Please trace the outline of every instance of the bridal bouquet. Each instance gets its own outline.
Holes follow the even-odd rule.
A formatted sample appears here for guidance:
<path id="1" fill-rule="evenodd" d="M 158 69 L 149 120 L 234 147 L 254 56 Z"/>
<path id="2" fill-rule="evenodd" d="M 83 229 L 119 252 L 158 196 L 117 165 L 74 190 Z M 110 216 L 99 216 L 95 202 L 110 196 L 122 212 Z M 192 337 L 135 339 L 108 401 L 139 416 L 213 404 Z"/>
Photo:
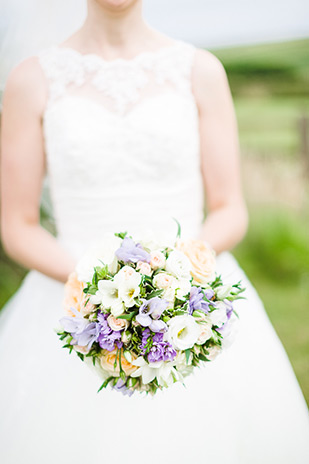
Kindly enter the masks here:
<path id="1" fill-rule="evenodd" d="M 164 246 L 150 240 L 141 240 L 137 243 L 128 233 L 116 233 L 104 239 L 102 245 L 90 250 L 80 261 L 66 283 L 64 304 L 66 315 L 60 321 L 62 328 L 57 332 L 65 347 L 76 352 L 79 357 L 93 367 L 103 380 L 100 390 L 108 386 L 129 395 L 136 391 L 144 391 L 153 394 L 177 381 L 181 381 L 202 363 L 214 360 L 219 353 L 229 345 L 237 316 L 233 307 L 233 301 L 244 291 L 239 282 L 232 285 L 225 285 L 215 271 L 216 261 L 214 250 L 203 241 L 195 240 L 181 241 L 179 227 L 174 246 Z"/>

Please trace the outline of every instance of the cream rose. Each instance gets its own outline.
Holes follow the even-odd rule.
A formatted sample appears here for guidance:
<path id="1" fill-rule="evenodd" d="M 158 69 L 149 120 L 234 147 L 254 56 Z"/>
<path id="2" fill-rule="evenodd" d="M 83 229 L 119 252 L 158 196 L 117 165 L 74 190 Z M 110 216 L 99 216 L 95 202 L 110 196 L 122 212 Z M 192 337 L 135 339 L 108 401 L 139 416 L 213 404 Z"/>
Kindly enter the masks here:
<path id="1" fill-rule="evenodd" d="M 176 248 L 184 253 L 189 259 L 192 265 L 191 274 L 193 277 L 195 283 L 204 284 L 210 282 L 215 278 L 216 260 L 216 252 L 202 240 L 190 240 L 184 241 L 179 239 L 176 244 Z"/>
<path id="2" fill-rule="evenodd" d="M 222 352 L 222 350 L 219 346 L 215 345 L 214 346 L 208 347 L 208 354 L 206 356 L 209 361 L 211 361 L 215 360 L 218 355 Z"/>
<path id="3" fill-rule="evenodd" d="M 157 269 L 162 268 L 164 267 L 166 260 L 165 256 L 164 255 L 161 251 L 157 250 L 156 251 L 152 251 L 150 254 L 151 259 L 150 261 L 150 265 L 153 269 Z"/>
<path id="4" fill-rule="evenodd" d="M 161 274 L 161 272 L 154 276 L 153 282 L 156 287 L 160 289 L 166 289 L 171 288 L 175 289 L 176 287 L 177 282 L 174 276 L 171 275 L 163 272 Z"/>
<path id="5" fill-rule="evenodd" d="M 138 261 L 136 267 L 136 269 L 140 271 L 140 273 L 144 275 L 151 276 L 152 272 L 152 268 L 151 268 L 150 264 L 146 263 L 147 262 Z"/>
<path id="6" fill-rule="evenodd" d="M 128 329 L 129 323 L 127 320 L 116 318 L 112 315 L 109 315 L 107 319 L 108 324 L 113 331 L 119 331 Z"/>
<path id="7" fill-rule="evenodd" d="M 200 329 L 200 333 L 198 339 L 196 343 L 200 345 L 204 344 L 205 342 L 211 338 L 212 338 L 213 334 L 212 332 L 211 325 L 207 323 L 203 322 L 201 323 L 199 323 Z"/>
<path id="8" fill-rule="evenodd" d="M 78 311 L 82 316 L 89 314 L 94 308 L 93 304 L 89 302 L 85 305 L 87 298 L 86 294 L 83 292 L 84 286 L 83 282 L 78 280 L 76 272 L 72 272 L 69 276 L 67 281 L 64 287 L 64 299 L 63 303 L 64 311 L 70 316 L 75 316 L 71 309 L 72 307 Z"/>
<path id="9" fill-rule="evenodd" d="M 107 371 L 113 376 L 119 376 L 120 372 L 118 353 L 116 349 L 112 351 L 103 350 L 102 354 L 100 358 L 100 362 L 103 369 Z M 123 370 L 127 376 L 132 374 L 133 372 L 137 370 L 137 366 L 135 366 L 129 362 L 127 360 L 121 352 L 121 365 Z M 131 352 L 132 358 L 132 362 L 138 357 Z M 115 369 L 114 365 L 116 358 L 117 355 L 117 364 Z"/>

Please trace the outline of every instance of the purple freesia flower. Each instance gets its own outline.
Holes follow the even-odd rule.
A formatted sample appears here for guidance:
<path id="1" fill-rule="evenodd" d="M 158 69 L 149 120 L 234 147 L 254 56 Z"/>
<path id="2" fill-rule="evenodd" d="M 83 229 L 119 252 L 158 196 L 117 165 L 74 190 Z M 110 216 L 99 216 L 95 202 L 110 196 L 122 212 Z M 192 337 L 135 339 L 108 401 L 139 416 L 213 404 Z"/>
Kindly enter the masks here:
<path id="1" fill-rule="evenodd" d="M 140 244 L 135 244 L 132 238 L 126 236 L 123 240 L 120 247 L 116 250 L 115 254 L 118 260 L 125 262 L 123 263 L 128 263 L 132 262 L 135 263 L 141 261 L 149 263 L 151 258 L 149 253 L 145 251 Z"/>
<path id="2" fill-rule="evenodd" d="M 164 336 L 163 333 L 156 333 L 152 335 L 149 328 L 147 328 L 143 331 L 142 338 L 142 342 L 140 348 L 143 355 L 146 351 L 146 345 L 152 338 L 152 345 L 147 358 L 148 362 L 171 361 L 175 358 L 176 354 L 177 354 L 170 343 L 162 341 Z"/>
<path id="3" fill-rule="evenodd" d="M 122 393 L 124 395 L 132 396 L 132 395 L 134 392 L 134 390 L 132 390 L 126 387 L 125 383 L 120 377 L 117 382 L 112 388 L 117 391 Z"/>
<path id="4" fill-rule="evenodd" d="M 203 289 L 200 287 L 192 286 L 190 291 L 189 306 L 189 314 L 192 315 L 193 311 L 196 310 L 202 311 L 206 313 L 210 312 L 209 311 L 209 304 L 211 304 L 204 300 L 204 296 L 209 300 L 213 297 L 214 293 L 215 292 L 211 289 Z"/>
<path id="5" fill-rule="evenodd" d="M 164 351 L 164 347 L 160 344 L 154 343 L 151 348 L 148 354 L 148 361 L 151 362 L 158 362 L 163 360 Z"/>
<path id="6" fill-rule="evenodd" d="M 107 320 L 108 314 L 103 313 L 99 312 L 97 317 L 98 321 L 97 323 L 98 329 L 98 335 L 97 340 L 101 348 L 112 352 L 116 345 L 119 348 L 121 348 L 123 344 L 121 341 L 121 331 L 113 331 L 108 324 Z"/>
<path id="7" fill-rule="evenodd" d="M 139 313 L 136 317 L 137 322 L 144 327 L 149 327 L 153 332 L 157 332 L 166 331 L 167 327 L 165 322 L 159 319 L 164 310 L 168 307 L 169 302 L 166 300 L 158 297 L 154 297 L 149 300 L 144 300 L 143 304 L 139 307 Z"/>
<path id="8" fill-rule="evenodd" d="M 60 319 L 60 323 L 61 323 L 65 331 L 71 334 L 73 338 L 71 345 L 76 344 L 80 346 L 86 346 L 89 350 L 92 346 L 92 345 L 96 340 L 98 335 L 98 331 L 97 324 L 93 322 L 90 323 L 87 319 L 83 318 L 80 314 L 75 308 L 71 307 L 71 311 L 75 314 L 75 317 L 71 316 L 67 316 Z"/>

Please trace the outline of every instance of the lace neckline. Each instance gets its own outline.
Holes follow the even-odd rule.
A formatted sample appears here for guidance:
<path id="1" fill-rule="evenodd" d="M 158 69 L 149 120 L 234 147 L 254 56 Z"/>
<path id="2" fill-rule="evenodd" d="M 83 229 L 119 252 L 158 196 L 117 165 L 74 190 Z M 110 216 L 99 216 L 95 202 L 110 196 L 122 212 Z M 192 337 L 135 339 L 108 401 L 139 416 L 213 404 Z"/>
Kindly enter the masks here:
<path id="1" fill-rule="evenodd" d="M 150 59 L 159 58 L 177 50 L 185 43 L 181 40 L 177 40 L 175 39 L 173 44 L 167 46 L 161 47 L 155 50 L 144 51 L 139 53 L 131 58 L 117 58 L 110 60 L 108 60 L 101 56 L 95 53 L 83 53 L 71 47 L 56 45 L 54 45 L 51 47 L 54 51 L 64 55 L 65 56 L 70 56 L 86 62 L 89 61 L 94 61 L 101 64 L 105 66 L 111 66 L 120 64 L 129 65 L 142 62 Z"/>

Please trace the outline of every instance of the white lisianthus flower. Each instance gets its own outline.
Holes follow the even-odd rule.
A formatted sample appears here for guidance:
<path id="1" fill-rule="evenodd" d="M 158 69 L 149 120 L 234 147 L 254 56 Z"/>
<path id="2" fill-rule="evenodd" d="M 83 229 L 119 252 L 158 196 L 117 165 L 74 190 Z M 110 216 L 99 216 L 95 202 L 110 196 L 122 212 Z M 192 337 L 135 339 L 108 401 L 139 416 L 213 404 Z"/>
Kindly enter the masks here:
<path id="1" fill-rule="evenodd" d="M 212 311 L 208 314 L 211 321 L 213 325 L 219 327 L 219 328 L 223 326 L 227 320 L 227 308 L 224 302 L 220 301 L 219 301 L 215 303 L 215 307 L 216 309 Z"/>
<path id="2" fill-rule="evenodd" d="M 124 313 L 124 306 L 121 298 L 119 294 L 118 287 L 117 283 L 111 280 L 100 280 L 98 283 L 98 289 L 95 295 L 91 296 L 90 300 L 93 304 L 97 304 L 102 303 L 103 306 L 108 309 L 110 308 L 113 316 L 117 317 Z"/>
<path id="3" fill-rule="evenodd" d="M 189 315 L 184 315 L 180 316 L 176 316 L 170 319 L 167 323 L 169 327 L 165 335 L 168 341 L 172 344 L 175 349 L 181 350 L 185 350 L 192 347 L 197 341 L 200 334 L 200 329 L 198 324 L 193 316 Z"/>
<path id="4" fill-rule="evenodd" d="M 146 384 L 150 383 L 158 375 L 158 371 L 161 367 L 163 365 L 163 361 L 156 362 L 152 363 L 147 363 L 145 359 L 141 356 L 134 360 L 131 365 L 138 366 L 138 369 L 131 374 L 131 377 L 137 377 L 141 376 L 142 378 L 143 383 Z"/>
<path id="5" fill-rule="evenodd" d="M 223 285 L 216 290 L 216 294 L 218 299 L 223 299 L 229 297 L 233 288 L 231 285 Z"/>
<path id="6" fill-rule="evenodd" d="M 170 273 L 179 279 L 190 279 L 191 275 L 191 270 L 192 266 L 190 260 L 185 254 L 177 250 L 171 252 L 166 261 L 166 271 Z"/>
<path id="7" fill-rule="evenodd" d="M 113 234 L 106 234 L 100 242 L 92 246 L 82 257 L 77 264 L 76 268 L 77 278 L 82 282 L 91 282 L 94 271 L 94 266 L 103 266 L 102 262 L 107 265 L 109 272 L 114 273 L 117 271 L 118 263 L 115 253 L 116 251 L 121 245 L 122 240 L 118 237 Z"/>

